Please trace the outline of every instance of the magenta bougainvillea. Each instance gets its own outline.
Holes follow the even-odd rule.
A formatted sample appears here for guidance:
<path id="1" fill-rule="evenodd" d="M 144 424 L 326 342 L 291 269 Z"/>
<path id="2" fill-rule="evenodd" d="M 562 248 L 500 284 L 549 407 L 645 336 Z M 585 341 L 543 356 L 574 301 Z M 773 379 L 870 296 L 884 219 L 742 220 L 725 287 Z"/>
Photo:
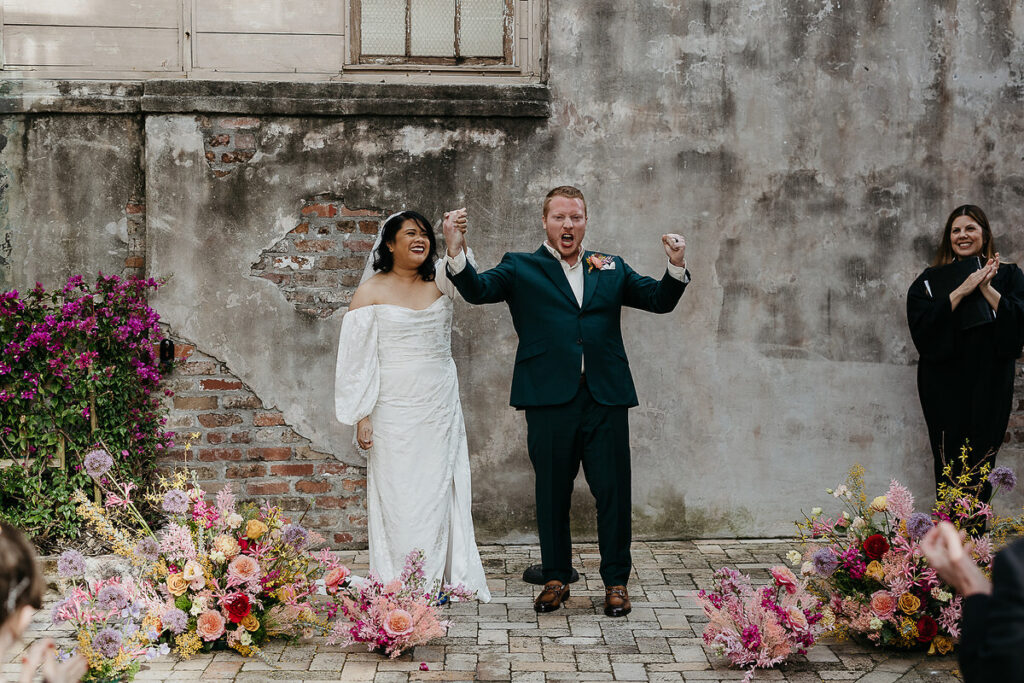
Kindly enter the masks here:
<path id="1" fill-rule="evenodd" d="M 161 410 L 158 346 L 163 337 L 157 313 L 148 305 L 146 295 L 160 285 L 154 280 L 101 275 L 90 285 L 80 276 L 71 277 L 63 288 L 47 292 L 40 284 L 24 295 L 15 290 L 0 294 L 0 458 L 14 464 L 0 471 L 0 515 L 26 530 L 43 546 L 77 535 L 79 525 L 70 493 L 90 483 L 84 468 L 85 455 L 100 445 L 113 456 L 120 475 L 141 485 L 152 474 L 154 459 L 172 444 L 172 434 L 162 429 L 166 419 Z"/>

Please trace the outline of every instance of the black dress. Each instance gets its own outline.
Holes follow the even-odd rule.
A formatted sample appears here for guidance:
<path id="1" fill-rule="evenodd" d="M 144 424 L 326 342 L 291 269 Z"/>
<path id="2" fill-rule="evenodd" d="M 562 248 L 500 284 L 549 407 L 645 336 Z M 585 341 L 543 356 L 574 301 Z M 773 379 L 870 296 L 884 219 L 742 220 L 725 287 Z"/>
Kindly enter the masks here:
<path id="1" fill-rule="evenodd" d="M 932 294 L 924 283 L 935 268 L 927 268 L 909 288 L 907 306 L 908 323 L 914 343 L 920 354 L 917 377 L 919 395 L 930 438 L 937 486 L 942 479 L 943 459 L 954 464 L 953 475 L 959 473 L 956 463 L 963 445 L 968 441 L 971 448 L 969 464 L 974 465 L 990 452 L 994 467 L 995 455 L 1004 439 L 1013 397 L 1015 363 L 1024 346 L 1024 275 L 1015 264 L 1001 264 L 990 285 L 1001 295 L 995 321 L 964 330 L 959 329 L 957 311 L 953 311 L 947 294 Z M 986 484 L 982 495 L 986 501 L 990 496 L 990 487 Z"/>

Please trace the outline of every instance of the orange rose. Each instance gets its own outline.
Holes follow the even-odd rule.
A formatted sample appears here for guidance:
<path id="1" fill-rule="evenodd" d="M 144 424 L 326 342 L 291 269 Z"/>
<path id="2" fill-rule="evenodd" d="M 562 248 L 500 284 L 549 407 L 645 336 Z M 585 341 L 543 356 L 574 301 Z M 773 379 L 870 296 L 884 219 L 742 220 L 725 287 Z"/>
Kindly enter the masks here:
<path id="1" fill-rule="evenodd" d="M 250 632 L 258 630 L 261 625 L 259 621 L 251 612 L 243 618 L 240 623 L 241 626 Z"/>
<path id="2" fill-rule="evenodd" d="M 898 598 L 898 608 L 907 615 L 913 615 L 921 606 L 921 602 L 919 598 L 909 593 L 905 593 Z"/>
<path id="3" fill-rule="evenodd" d="M 247 522 L 245 535 L 250 539 L 254 540 L 258 539 L 266 533 L 270 529 L 267 525 L 260 521 L 255 519 L 251 519 Z"/>
<path id="4" fill-rule="evenodd" d="M 213 550 L 221 552 L 229 560 L 238 555 L 241 549 L 237 541 L 233 536 L 227 535 L 219 535 L 214 540 L 212 546 Z"/>
<path id="5" fill-rule="evenodd" d="M 183 595 L 189 587 L 189 582 L 179 573 L 173 573 L 168 576 L 166 583 L 167 587 L 171 594 L 177 597 Z"/>

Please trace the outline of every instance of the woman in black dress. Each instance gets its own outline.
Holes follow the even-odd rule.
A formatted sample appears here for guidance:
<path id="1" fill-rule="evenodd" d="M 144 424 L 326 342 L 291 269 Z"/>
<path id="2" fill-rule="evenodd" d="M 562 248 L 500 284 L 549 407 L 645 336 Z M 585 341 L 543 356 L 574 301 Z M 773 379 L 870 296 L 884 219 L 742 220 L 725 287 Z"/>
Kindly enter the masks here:
<path id="1" fill-rule="evenodd" d="M 986 216 L 978 206 L 963 205 L 952 211 L 946 223 L 934 263 L 917 278 L 908 291 L 907 314 L 913 341 L 920 354 L 918 388 L 933 453 L 936 488 L 941 481 L 944 462 L 952 464 L 952 477 L 959 475 L 959 457 L 965 444 L 970 448 L 968 464 L 973 466 L 987 455 L 994 468 L 995 455 L 1003 441 L 1012 404 L 1015 364 L 1024 344 L 1024 275 L 1016 265 L 1000 262 Z M 988 502 L 992 488 L 986 483 L 981 496 Z"/>

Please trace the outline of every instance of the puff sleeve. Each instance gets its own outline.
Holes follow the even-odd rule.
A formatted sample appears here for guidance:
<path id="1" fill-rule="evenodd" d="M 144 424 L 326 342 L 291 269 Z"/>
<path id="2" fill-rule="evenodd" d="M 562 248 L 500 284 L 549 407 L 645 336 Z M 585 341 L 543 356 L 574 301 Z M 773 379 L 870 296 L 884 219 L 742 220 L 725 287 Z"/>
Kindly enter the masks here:
<path id="1" fill-rule="evenodd" d="M 335 408 L 338 421 L 348 425 L 354 425 L 363 418 L 371 414 L 377 402 L 380 383 L 380 375 L 377 351 L 378 345 L 378 330 L 374 307 L 368 306 L 345 313 L 339 338 L 335 383 Z"/>

